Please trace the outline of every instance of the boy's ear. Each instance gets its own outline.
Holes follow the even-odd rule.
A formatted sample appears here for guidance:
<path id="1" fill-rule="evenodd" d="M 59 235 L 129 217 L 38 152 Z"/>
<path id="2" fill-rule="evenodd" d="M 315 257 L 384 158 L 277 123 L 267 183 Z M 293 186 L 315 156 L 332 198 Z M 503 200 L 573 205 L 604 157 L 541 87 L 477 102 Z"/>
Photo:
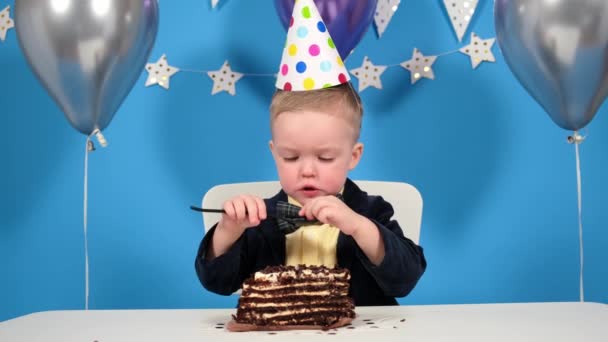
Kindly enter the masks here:
<path id="1" fill-rule="evenodd" d="M 349 170 L 353 170 L 357 165 L 362 157 L 364 146 L 361 142 L 357 142 L 353 147 L 351 154 L 351 160 L 349 164 Z"/>
<path id="2" fill-rule="evenodd" d="M 269 143 L 269 148 L 273 157 L 275 156 L 274 145 L 272 140 L 270 140 Z"/>

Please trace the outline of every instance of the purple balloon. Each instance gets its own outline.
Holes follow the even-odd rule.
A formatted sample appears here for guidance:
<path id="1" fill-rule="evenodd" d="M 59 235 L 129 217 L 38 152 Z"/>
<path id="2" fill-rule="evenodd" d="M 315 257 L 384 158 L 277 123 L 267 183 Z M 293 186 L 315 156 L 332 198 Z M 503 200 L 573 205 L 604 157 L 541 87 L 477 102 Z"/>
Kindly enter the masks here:
<path id="1" fill-rule="evenodd" d="M 315 3 L 343 60 L 347 57 L 362 38 L 372 21 L 376 10 L 377 0 L 314 0 Z M 274 0 L 275 6 L 281 22 L 287 31 L 291 19 L 294 5 L 294 0 Z"/>

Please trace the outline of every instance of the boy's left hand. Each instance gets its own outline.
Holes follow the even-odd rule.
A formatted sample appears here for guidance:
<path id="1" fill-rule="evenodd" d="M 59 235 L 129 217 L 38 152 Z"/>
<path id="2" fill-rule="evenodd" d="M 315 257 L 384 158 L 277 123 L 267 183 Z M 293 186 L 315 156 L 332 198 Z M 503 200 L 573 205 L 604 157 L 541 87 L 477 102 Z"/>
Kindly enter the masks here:
<path id="1" fill-rule="evenodd" d="M 301 217 L 305 215 L 308 220 L 317 220 L 323 223 L 332 225 L 336 227 L 346 235 L 353 235 L 359 227 L 363 225 L 362 221 L 366 218 L 355 212 L 350 208 L 341 200 L 335 196 L 321 196 L 313 199 L 303 206 L 299 213 Z"/>

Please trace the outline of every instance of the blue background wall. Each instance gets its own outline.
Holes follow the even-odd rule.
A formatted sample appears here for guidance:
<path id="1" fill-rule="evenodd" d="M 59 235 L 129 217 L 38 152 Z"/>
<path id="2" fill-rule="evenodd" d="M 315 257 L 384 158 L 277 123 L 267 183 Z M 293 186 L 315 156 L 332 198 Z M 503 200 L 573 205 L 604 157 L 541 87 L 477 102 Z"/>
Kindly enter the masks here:
<path id="1" fill-rule="evenodd" d="M 369 88 L 362 93 L 366 111 L 362 139 L 366 146 L 364 159 L 351 178 L 410 182 L 419 188 L 425 201 L 421 240 L 430 266 L 416 289 L 400 303 L 411 304 L 552 301 L 577 301 L 579 293 L 578 233 L 574 147 L 565 143 L 568 132 L 558 128 L 515 80 L 495 44 L 496 63 L 485 63 L 473 71 L 467 56 L 458 53 L 440 57 L 433 67 L 437 78 L 410 85 L 408 71 L 390 67 L 383 76 L 384 91 Z M 237 96 L 210 94 L 212 82 L 205 74 L 179 73 L 171 79 L 171 90 L 144 87 L 144 73 L 105 132 L 109 146 L 90 155 L 89 211 L 90 301 L 91 309 L 234 307 L 236 299 L 206 292 L 195 277 L 193 261 L 203 230 L 201 217 L 187 208 L 197 203 L 208 188 L 219 183 L 276 179 L 267 143 L 269 139 L 267 108 L 274 84 L 272 78 L 246 77 L 237 84 Z M 56 105 L 37 82 L 20 51 L 14 28 L 0 46 L 0 265 L 0 321 L 41 310 L 84 309 L 83 179 L 84 137 L 71 128 Z M 167 52 L 170 63 L 178 67 L 205 70 L 218 69 L 227 58 L 237 72 L 272 73 L 277 68 L 285 35 L 271 1 L 224 0 L 219 10 L 211 10 L 207 0 L 162 1 L 160 29 L 151 62 Z M 606 208 L 608 152 L 608 109 L 604 105 L 588 129 L 589 136 L 582 146 L 586 300 L 608 303 L 608 276 L 605 264 L 608 254 L 608 212 Z M 347 61 L 348 68 L 358 67 L 366 54 L 377 64 L 396 64 L 409 59 L 415 46 L 429 56 L 460 48 L 439 0 L 404 1 L 380 41 L 371 29 Z M 481 0 L 471 29 L 484 38 L 494 36 L 492 1 Z"/>

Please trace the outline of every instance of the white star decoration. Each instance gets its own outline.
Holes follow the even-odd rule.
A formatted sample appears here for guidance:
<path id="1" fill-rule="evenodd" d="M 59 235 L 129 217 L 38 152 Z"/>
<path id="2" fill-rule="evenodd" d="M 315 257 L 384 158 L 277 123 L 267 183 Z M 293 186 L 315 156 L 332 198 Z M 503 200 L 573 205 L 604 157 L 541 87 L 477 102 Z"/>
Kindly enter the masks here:
<path id="1" fill-rule="evenodd" d="M 404 68 L 410 71 L 411 79 L 411 84 L 413 84 L 423 77 L 430 79 L 434 79 L 434 74 L 432 68 L 432 66 L 438 56 L 425 56 L 416 48 L 414 48 L 413 54 L 411 59 L 407 61 L 402 62 L 400 65 Z"/>
<path id="2" fill-rule="evenodd" d="M 0 40 L 4 41 L 8 30 L 14 27 L 14 21 L 11 19 L 10 14 L 10 6 L 6 6 L 1 12 L 0 10 Z"/>
<path id="3" fill-rule="evenodd" d="M 235 85 L 237 81 L 243 77 L 243 74 L 237 72 L 233 72 L 230 67 L 228 61 L 225 61 L 222 67 L 217 71 L 211 71 L 207 73 L 208 75 L 214 82 L 211 94 L 214 95 L 221 91 L 225 91 L 232 95 L 236 95 Z"/>
<path id="4" fill-rule="evenodd" d="M 493 45 L 495 41 L 495 38 L 492 38 L 484 40 L 482 39 L 474 33 L 471 33 L 471 39 L 470 44 L 458 50 L 464 54 L 471 56 L 470 57 L 473 69 L 475 69 L 482 61 L 495 62 L 495 59 L 493 55 L 491 50 Z"/>
<path id="5" fill-rule="evenodd" d="M 443 2 L 451 22 L 453 28 L 457 36 L 459 42 L 460 42 L 467 29 L 475 11 L 479 0 L 444 0 Z"/>
<path id="6" fill-rule="evenodd" d="M 376 26 L 378 37 L 381 37 L 389 23 L 393 15 L 396 11 L 400 3 L 400 0 L 379 0 L 377 4 L 376 11 L 374 17 L 374 21 Z"/>
<path id="7" fill-rule="evenodd" d="M 215 8 L 219 2 L 219 0 L 211 0 L 211 4 L 212 8 Z"/>
<path id="8" fill-rule="evenodd" d="M 166 89 L 169 89 L 170 77 L 179 71 L 179 69 L 175 67 L 169 65 L 165 55 L 164 53 L 156 63 L 148 63 L 146 66 L 146 70 L 148 73 L 148 77 L 145 84 L 146 87 L 156 84 L 161 86 Z"/>
<path id="9" fill-rule="evenodd" d="M 361 67 L 355 69 L 351 69 L 350 72 L 352 74 L 358 79 L 358 91 L 360 92 L 367 88 L 368 86 L 372 86 L 379 89 L 382 89 L 382 86 L 380 77 L 387 67 L 380 65 L 375 65 L 371 62 L 367 56 L 365 56 Z"/>

